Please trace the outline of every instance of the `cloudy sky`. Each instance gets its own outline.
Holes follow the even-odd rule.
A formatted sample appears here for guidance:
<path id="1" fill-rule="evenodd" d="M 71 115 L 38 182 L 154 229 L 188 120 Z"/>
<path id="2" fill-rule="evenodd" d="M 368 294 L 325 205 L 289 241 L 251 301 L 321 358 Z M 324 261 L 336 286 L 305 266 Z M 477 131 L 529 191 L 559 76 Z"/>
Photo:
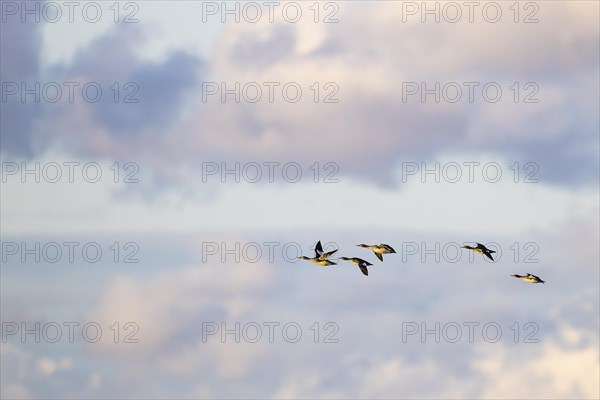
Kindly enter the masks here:
<path id="1" fill-rule="evenodd" d="M 324 1 L 266 2 L 135 1 L 131 2 L 1 2 L 0 69 L 2 88 L 0 108 L 1 204 L 1 398 L 600 398 L 600 237 L 599 5 L 591 1 L 481 2 Z M 337 256 L 360 257 L 374 264 L 366 277 L 350 262 L 323 268 L 295 257 L 312 254 L 318 239 Z M 459 248 L 476 241 L 497 250 L 495 263 Z M 380 261 L 358 243 L 387 243 L 397 250 Z M 509 276 L 530 273 L 540 276 L 547 283 L 534 285 Z"/>

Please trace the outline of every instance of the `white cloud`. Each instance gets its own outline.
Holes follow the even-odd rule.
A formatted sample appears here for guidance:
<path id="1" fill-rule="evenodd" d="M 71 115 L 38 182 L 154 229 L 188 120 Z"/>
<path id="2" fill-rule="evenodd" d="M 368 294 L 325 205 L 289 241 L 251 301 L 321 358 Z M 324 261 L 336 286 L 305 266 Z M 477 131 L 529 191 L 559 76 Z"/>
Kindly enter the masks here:
<path id="1" fill-rule="evenodd" d="M 162 272 L 150 278 L 141 280 L 119 275 L 107 289 L 97 310 L 93 314 L 93 321 L 103 321 L 107 327 L 115 321 L 133 322 L 139 326 L 139 333 L 135 336 L 140 342 L 136 344 L 114 344 L 111 337 L 89 346 L 91 351 L 104 357 L 113 357 L 134 364 L 149 362 L 147 370 L 145 366 L 138 368 L 138 374 L 155 373 L 157 369 L 170 375 L 190 378 L 207 373 L 206 368 L 211 368 L 211 372 L 224 379 L 244 377 L 264 351 L 261 343 L 222 344 L 219 335 L 203 338 L 204 322 L 214 322 L 220 326 L 221 322 L 246 320 L 251 312 L 259 308 L 261 293 L 271 282 L 273 272 L 266 265 L 260 263 L 249 265 L 243 264 L 212 265 L 208 264 Z M 234 321 L 225 327 L 233 329 Z"/>
<path id="2" fill-rule="evenodd" d="M 553 340 L 540 343 L 541 348 L 525 352 L 530 357 L 516 356 L 524 351 L 525 344 L 512 348 L 504 347 L 491 349 L 484 352 L 476 363 L 477 370 L 486 376 L 486 384 L 481 397 L 488 398 L 585 398 L 594 399 L 600 397 L 600 391 L 598 377 L 600 373 L 599 350 L 596 344 L 591 344 L 584 347 L 571 345 L 563 347 Z M 563 334 L 570 335 L 565 331 Z M 529 346 L 538 346 L 533 344 Z"/>
<path id="3" fill-rule="evenodd" d="M 72 364 L 72 360 L 68 358 L 63 358 L 57 361 L 51 359 L 46 357 L 37 360 L 37 368 L 42 374 L 46 376 L 52 376 L 55 372 L 71 368 Z"/>

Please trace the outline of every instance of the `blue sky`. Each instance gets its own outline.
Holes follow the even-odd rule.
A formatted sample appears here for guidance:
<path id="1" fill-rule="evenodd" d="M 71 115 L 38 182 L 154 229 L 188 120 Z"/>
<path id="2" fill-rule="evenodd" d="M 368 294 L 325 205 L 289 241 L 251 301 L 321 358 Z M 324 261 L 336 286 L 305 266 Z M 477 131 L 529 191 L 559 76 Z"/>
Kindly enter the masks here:
<path id="1" fill-rule="evenodd" d="M 594 1 L 540 1 L 519 9 L 518 23 L 511 2 L 499 2 L 502 18 L 491 24 L 477 8 L 470 23 L 465 6 L 457 23 L 409 13 L 414 2 L 321 2 L 317 23 L 311 2 L 297 2 L 303 14 L 297 23 L 288 23 L 278 6 L 270 23 L 266 6 L 259 22 L 222 20 L 218 3 L 142 1 L 120 6 L 118 24 L 109 3 L 100 2 L 103 18 L 90 24 L 76 11 L 74 22 L 23 21 L 2 0 L 1 73 L 2 83 L 79 83 L 72 103 L 66 94 L 57 102 L 10 95 L 0 103 L 2 156 L 1 383 L 2 398 L 599 398 L 599 253 L 599 8 Z M 97 322 L 104 332 L 99 342 L 59 340 L 55 343 L 6 334 L 10 326 Z M 325 268 L 306 262 L 289 262 L 280 250 L 286 244 L 299 246 L 303 255 L 309 255 L 318 239 L 340 249 L 336 256 L 361 257 L 373 263 L 367 278 L 348 262 Z M 436 246 L 474 241 L 499 244 L 502 254 L 494 264 L 462 252 L 458 263 L 420 253 Z M 202 340 L 210 323 L 263 327 L 261 339 L 255 342 L 214 335 Z M 12 244 L 58 243 L 64 256 L 54 263 L 12 254 Z M 263 255 L 258 261 L 206 255 L 206 243 L 224 243 L 230 248 L 258 243 Z M 464 329 L 457 342 L 416 334 L 403 341 L 408 325 L 435 329 L 436 324 Z M 434 88 L 436 81 L 450 90 L 460 87 L 464 97 L 452 103 L 450 91 L 436 103 L 433 95 L 407 96 L 406 86 Z M 265 337 L 270 322 L 301 326 L 302 338 L 293 344 L 277 329 L 272 343 Z M 231 88 L 252 83 L 239 102 L 207 93 L 207 82 Z M 356 243 L 390 243 L 399 252 L 382 263 Z M 63 177 L 56 183 L 20 173 L 36 165 L 47 172 L 59 164 Z M 99 102 L 85 101 L 79 88 L 92 81 L 104 91 Z M 104 251 L 98 263 L 86 261 L 79 249 L 94 242 Z M 83 178 L 80 167 L 93 162 L 103 173 L 94 184 Z M 480 88 L 492 84 L 503 91 L 497 102 L 486 101 Z M 301 100 L 290 103 L 281 90 L 287 84 L 302 88 Z M 509 276 L 532 272 L 547 283 L 534 286 Z M 501 328 L 502 337 L 492 342 L 480 329 L 488 323 Z M 128 322 L 136 323 L 138 343 L 123 343 Z M 73 263 L 66 258 L 64 242 L 79 242 Z M 239 182 L 221 172 L 237 165 L 244 171 Z M 273 260 L 266 258 L 266 243 L 279 243 Z M 72 182 L 66 179 L 67 163 L 78 163 Z M 246 101 L 257 87 L 264 92 L 259 102 Z M 473 341 L 468 341 L 466 323 L 476 323 Z M 119 322 L 119 343 L 113 343 L 113 323 Z M 406 254 L 412 243 L 420 246 L 417 255 Z M 122 262 L 135 249 L 136 264 Z M 473 102 L 466 97 L 469 83 L 475 88 Z M 262 178 L 249 183 L 258 164 Z M 138 23 L 121 22 L 133 11 Z M 274 101 L 268 102 L 268 85 L 274 85 Z M 323 340 L 336 327 L 334 344 Z M 253 11 L 248 2 L 239 2 L 239 10 Z M 474 165 L 473 180 L 468 179 L 468 165 Z M 268 180 L 269 165 L 274 166 L 273 182 Z M 129 173 L 138 183 L 124 183 Z M 328 14 L 338 22 L 322 23 Z M 538 22 L 522 23 L 528 14 Z M 452 179 L 458 165 L 461 179 Z M 446 1 L 438 9 L 451 11 Z M 128 94 L 138 102 L 123 102 Z"/>

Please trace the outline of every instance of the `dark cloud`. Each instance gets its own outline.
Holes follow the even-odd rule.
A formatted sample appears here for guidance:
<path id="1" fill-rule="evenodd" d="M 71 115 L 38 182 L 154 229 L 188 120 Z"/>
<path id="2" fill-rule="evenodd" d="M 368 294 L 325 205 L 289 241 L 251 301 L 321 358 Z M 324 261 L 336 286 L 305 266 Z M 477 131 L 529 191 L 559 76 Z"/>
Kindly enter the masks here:
<path id="1" fill-rule="evenodd" d="M 43 100 L 37 104 L 29 95 L 26 103 L 22 103 L 20 95 L 10 96 L 7 102 L 2 103 L 1 131 L 2 135 L 2 152 L 7 155 L 31 157 L 53 144 L 64 139 L 65 132 L 76 130 L 78 143 L 92 143 L 94 139 L 78 131 L 82 125 L 78 115 L 72 111 L 81 107 L 89 112 L 92 124 L 108 132 L 112 136 L 124 139 L 133 135 L 145 136 L 164 131 L 167 126 L 177 120 L 185 103 L 187 93 L 193 92 L 203 65 L 202 60 L 182 52 L 174 52 L 161 62 L 142 61 L 136 54 L 136 48 L 144 43 L 146 33 L 137 26 L 130 28 L 116 28 L 75 53 L 72 63 L 55 65 L 44 71 L 40 71 L 41 34 L 39 30 L 40 24 L 23 24 L 19 22 L 10 22 L 2 26 L 2 82 L 27 82 L 28 87 L 32 87 L 37 80 L 42 86 L 47 82 L 75 82 L 79 84 L 75 91 L 75 104 L 68 104 L 66 94 L 56 105 Z M 81 95 L 83 86 L 88 83 L 97 84 L 103 91 L 99 101 L 93 103 L 85 100 Z M 80 152 L 76 146 L 71 151 Z M 81 149 L 89 148 L 84 144 Z"/>
<path id="2" fill-rule="evenodd" d="M 39 72 L 39 68 L 41 45 L 41 25 L 33 22 L 22 23 L 17 19 L 10 18 L 6 22 L 2 22 L 0 41 L 0 80 L 4 85 L 14 83 L 20 88 L 22 82 L 27 82 L 27 88 L 33 88 Z M 32 139 L 35 134 L 33 130 L 35 122 L 41 118 L 42 108 L 39 103 L 34 102 L 33 96 L 28 96 L 24 104 L 21 100 L 21 96 L 18 92 L 16 95 L 6 95 L 6 100 L 0 99 L 0 147 L 3 154 L 9 154 L 18 157 L 28 157 L 33 154 Z M 2 94 L 4 98 L 6 88 L 2 87 Z"/>
<path id="3" fill-rule="evenodd" d="M 186 99 L 186 94 L 193 91 L 197 83 L 197 73 L 200 63 L 197 58 L 183 53 L 176 53 L 163 63 L 159 64 L 138 64 L 134 70 L 127 76 L 126 81 L 122 84 L 120 97 L 124 100 L 128 97 L 133 100 L 137 100 L 137 103 L 115 102 L 112 96 L 104 99 L 94 110 L 93 114 L 96 123 L 105 126 L 113 135 L 130 134 L 143 134 L 149 130 L 158 130 L 177 120 Z"/>
<path id="4" fill-rule="evenodd" d="M 147 45 L 147 33 L 141 26 L 119 26 L 76 53 L 71 64 L 54 67 L 51 73 L 62 80 L 98 81 L 105 90 L 101 102 L 85 105 L 86 115 L 80 117 L 67 106 L 60 113 L 62 123 L 77 129 L 83 117 L 90 130 L 76 139 L 87 154 L 144 159 L 149 170 L 173 169 L 164 174 L 172 179 L 183 170 L 197 168 L 199 160 L 236 161 L 306 160 L 338 162 L 341 174 L 354 176 L 376 184 L 393 186 L 393 170 L 403 161 L 427 162 L 448 154 L 492 154 L 541 164 L 544 181 L 568 185 L 588 184 L 598 179 L 597 94 L 581 87 L 597 87 L 597 37 L 590 36 L 590 32 L 570 26 L 553 35 L 573 30 L 571 40 L 558 42 L 559 62 L 549 63 L 553 47 L 541 43 L 548 25 L 540 25 L 530 42 L 543 49 L 542 56 L 534 56 L 525 45 L 499 48 L 490 45 L 505 29 L 491 30 L 484 40 L 470 34 L 474 31 L 441 25 L 432 27 L 393 24 L 390 19 L 381 29 L 368 24 L 349 11 L 346 24 L 337 24 L 327 29 L 322 43 L 306 54 L 298 54 L 296 44 L 303 42 L 302 30 L 292 25 L 270 26 L 258 36 L 229 26 L 213 57 L 218 68 L 184 52 L 174 52 L 158 63 L 140 59 L 136 49 Z M 541 101 L 537 111 L 517 122 L 512 118 L 522 112 L 522 108 L 501 111 L 501 105 L 485 105 L 488 114 L 482 114 L 478 104 L 402 103 L 401 82 L 419 77 L 441 81 L 494 80 L 510 86 L 514 79 L 539 82 Z M 307 98 L 312 80 L 326 81 L 332 79 L 339 83 L 340 104 L 221 104 L 199 103 L 199 82 L 208 76 L 235 82 L 241 76 L 259 81 L 281 78 L 286 65 L 293 69 L 289 81 L 304 79 Z M 3 120 L 3 149 L 31 150 L 31 126 L 41 111 L 14 103 L 3 105 L 10 117 Z M 19 55 L 14 64 L 28 65 L 19 73 L 35 77 L 39 44 L 32 32 L 24 32 L 32 51 Z M 446 36 L 460 44 L 452 52 L 438 39 Z M 119 103 L 113 100 L 114 93 L 106 88 L 119 81 Z M 299 71 L 318 71 L 323 68 L 323 76 L 303 77 Z M 137 103 L 123 103 L 124 97 L 136 90 Z M 558 133 L 552 131 L 554 118 L 563 124 Z M 19 46 L 10 44 L 3 51 L 14 52 Z M 50 141 L 58 139 L 53 132 L 43 135 Z M 516 126 L 523 134 L 508 131 Z M 548 91 L 555 97 L 545 102 Z"/>
<path id="5" fill-rule="evenodd" d="M 523 168 L 526 162 L 536 163 L 538 171 L 534 177 L 542 183 L 568 184 L 570 186 L 579 186 L 599 181 L 600 171 L 597 133 L 584 132 L 566 135 L 541 141 L 529 140 L 520 141 L 505 150 L 505 154 L 511 154 L 513 160 L 517 161 L 521 160 L 521 179 L 534 171 L 534 167 Z"/>
<path id="6" fill-rule="evenodd" d="M 199 72 L 203 67 L 202 60 L 182 52 L 173 52 L 163 62 L 155 63 L 141 60 L 136 55 L 136 48 L 144 42 L 144 31 L 130 27 L 117 29 L 90 44 L 85 50 L 78 52 L 72 65 L 64 72 L 65 76 L 76 77 L 80 80 L 98 82 L 105 89 L 117 83 L 119 93 L 115 96 L 115 89 L 105 90 L 102 98 L 99 102 L 89 105 L 95 124 L 104 127 L 114 136 L 143 135 L 163 129 L 178 118 L 186 99 L 186 94 L 194 91 L 199 78 Z"/>

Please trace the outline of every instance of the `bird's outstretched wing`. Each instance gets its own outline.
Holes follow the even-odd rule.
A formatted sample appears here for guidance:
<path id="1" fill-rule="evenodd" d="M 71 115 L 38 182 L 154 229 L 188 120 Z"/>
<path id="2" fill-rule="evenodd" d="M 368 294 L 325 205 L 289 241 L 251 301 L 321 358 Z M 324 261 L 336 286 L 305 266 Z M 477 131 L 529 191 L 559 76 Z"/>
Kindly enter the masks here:
<path id="1" fill-rule="evenodd" d="M 492 256 L 489 252 L 484 252 L 485 256 L 487 256 L 490 260 L 494 261 L 493 257 Z"/>
<path id="2" fill-rule="evenodd" d="M 326 253 L 324 253 L 323 252 L 322 257 L 328 258 L 336 252 L 339 250 L 337 249 L 334 250 Z"/>
<path id="3" fill-rule="evenodd" d="M 366 266 L 364 265 L 360 265 L 359 263 L 359 267 L 361 271 L 364 275 L 368 276 L 368 270 Z"/>
<path id="4" fill-rule="evenodd" d="M 391 253 L 396 253 L 396 251 L 390 246 L 386 244 L 382 244 L 383 247 L 387 249 L 386 250 L 390 252 Z"/>
<path id="5" fill-rule="evenodd" d="M 323 249 L 320 241 L 318 241 L 315 247 L 315 256 L 317 257 L 321 257 L 323 253 Z"/>
<path id="6" fill-rule="evenodd" d="M 375 253 L 375 254 L 379 260 L 383 262 L 383 255 L 379 253 Z"/>

